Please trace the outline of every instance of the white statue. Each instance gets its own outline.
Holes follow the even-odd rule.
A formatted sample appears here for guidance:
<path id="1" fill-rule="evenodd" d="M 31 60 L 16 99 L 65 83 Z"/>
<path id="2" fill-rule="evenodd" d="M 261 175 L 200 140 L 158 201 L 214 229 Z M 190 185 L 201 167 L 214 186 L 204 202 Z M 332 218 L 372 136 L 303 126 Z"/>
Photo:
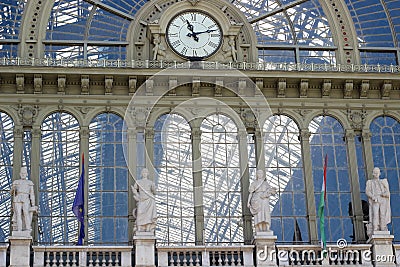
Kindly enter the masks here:
<path id="1" fill-rule="evenodd" d="M 161 42 L 160 35 L 158 34 L 154 34 L 153 39 L 153 45 L 154 43 L 153 51 L 153 60 L 159 60 L 165 57 L 166 55 L 165 48 Z"/>
<path id="2" fill-rule="evenodd" d="M 229 36 L 228 44 L 223 47 L 224 54 L 224 58 L 231 58 L 233 62 L 237 62 L 237 51 L 235 47 L 236 46 L 235 41 L 235 36 L 231 36 L 233 35 Z"/>
<path id="3" fill-rule="evenodd" d="M 13 225 L 13 230 L 20 231 L 26 230 L 27 231 L 32 231 L 31 224 L 34 211 L 35 213 L 39 209 L 35 205 L 34 186 L 33 181 L 27 180 L 28 173 L 26 167 L 21 167 L 20 172 L 20 179 L 16 180 L 12 183 L 12 187 L 10 193 L 13 198 L 13 211 L 14 211 L 12 219 Z"/>
<path id="4" fill-rule="evenodd" d="M 263 232 L 270 231 L 271 220 L 269 200 L 270 196 L 275 195 L 277 190 L 269 185 L 268 181 L 264 177 L 264 170 L 257 170 L 256 175 L 256 181 L 252 182 L 249 188 L 249 192 L 250 192 L 248 200 L 248 206 L 251 212 L 254 217 L 254 221 L 256 229 L 256 232 Z"/>
<path id="5" fill-rule="evenodd" d="M 150 232 L 154 231 L 156 224 L 157 216 L 155 199 L 156 189 L 154 182 L 148 179 L 149 172 L 148 169 L 143 169 L 141 174 L 143 179 L 137 181 L 134 186 L 131 187 L 134 197 L 137 202 L 137 208 L 133 210 L 133 214 L 136 218 L 136 230 L 140 232 Z"/>
<path id="6" fill-rule="evenodd" d="M 387 224 L 391 222 L 391 218 L 390 197 L 389 185 L 387 179 L 379 179 L 380 175 L 380 170 L 377 166 L 373 170 L 373 179 L 367 180 L 366 185 L 366 195 L 368 196 L 369 204 L 369 225 L 367 225 L 367 232 L 370 237 L 373 231 L 387 231 Z"/>

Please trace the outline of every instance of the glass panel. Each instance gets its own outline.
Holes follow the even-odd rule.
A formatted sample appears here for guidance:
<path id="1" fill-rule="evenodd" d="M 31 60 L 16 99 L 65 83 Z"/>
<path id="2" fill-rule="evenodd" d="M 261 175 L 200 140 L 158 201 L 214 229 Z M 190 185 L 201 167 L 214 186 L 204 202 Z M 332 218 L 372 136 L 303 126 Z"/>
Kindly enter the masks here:
<path id="1" fill-rule="evenodd" d="M 38 242 L 42 244 L 71 244 L 77 242 L 78 223 L 72 212 L 72 206 L 80 175 L 79 160 L 79 125 L 77 120 L 71 115 L 67 113 L 58 112 L 49 115 L 43 122 L 41 126 L 42 135 L 41 140 L 40 179 L 39 192 L 39 235 Z"/>
<path id="2" fill-rule="evenodd" d="M 316 207 L 318 208 L 320 201 L 320 194 L 322 186 L 324 162 L 325 157 L 327 154 L 327 171 L 326 180 L 327 198 L 325 208 L 325 234 L 327 238 L 327 242 L 336 242 L 340 237 L 350 241 L 354 241 L 355 236 L 353 232 L 349 233 L 346 229 L 353 229 L 351 219 L 352 213 L 351 206 L 349 173 L 347 161 L 347 153 L 346 144 L 344 140 L 344 130 L 340 123 L 335 118 L 328 116 L 320 116 L 314 118 L 308 127 L 311 134 L 310 141 L 315 195 Z"/>
<path id="3" fill-rule="evenodd" d="M 291 242 L 295 241 L 300 243 L 309 241 L 308 233 L 295 226 L 295 221 L 302 219 L 306 220 L 307 211 L 305 199 L 305 194 L 303 176 L 301 144 L 298 138 L 300 133 L 297 124 L 289 117 L 282 115 L 276 115 L 269 118 L 265 123 L 263 127 L 264 137 L 265 165 L 267 170 L 266 175 L 267 179 L 271 186 L 277 189 L 278 193 L 270 197 L 270 203 L 272 222 L 277 222 L 279 217 L 279 222 L 283 222 L 283 224 L 272 223 L 271 228 L 274 232 L 283 238 L 277 242 Z"/>
<path id="4" fill-rule="evenodd" d="M 96 116 L 91 122 L 89 126 L 89 184 L 89 197 L 88 201 L 89 219 L 93 223 L 88 226 L 88 243 L 102 244 L 127 245 L 128 239 L 127 233 L 128 229 L 128 168 L 123 154 L 122 143 L 122 135 L 126 134 L 123 128 L 123 120 L 120 116 L 110 113 L 103 113 Z M 95 232 L 99 229 L 107 229 L 107 231 Z"/>
<path id="5" fill-rule="evenodd" d="M 177 245 L 186 245 L 193 244 L 195 240 L 194 207 L 193 192 L 192 158 L 191 135 L 191 129 L 189 124 L 182 116 L 175 114 L 166 114 L 158 118 L 154 126 L 154 163 L 158 177 L 157 182 L 157 195 L 156 199 L 158 216 L 157 228 L 156 229 L 157 242 L 162 244 Z"/>
<path id="6" fill-rule="evenodd" d="M 383 117 L 378 117 L 373 120 L 370 126 L 371 135 L 371 141 L 373 156 L 373 162 L 375 167 L 379 167 L 381 172 L 381 179 L 387 178 L 389 184 L 389 188 L 391 195 L 391 209 L 392 221 L 388 226 L 389 230 L 391 230 L 391 234 L 394 234 L 395 243 L 400 241 L 400 233 L 399 228 L 393 223 L 400 220 L 400 212 L 398 208 L 394 208 L 400 200 L 399 196 L 400 194 L 400 180 L 399 176 L 400 168 L 400 130 L 399 132 L 400 123 L 392 117 L 382 116 Z"/>
<path id="7" fill-rule="evenodd" d="M 13 174 L 13 163 L 14 141 L 14 123 L 11 117 L 7 113 L 0 112 L 0 178 L 0 223 L 0 242 L 7 242 L 10 234 L 10 229 L 11 199 L 10 192 Z"/>
<path id="8" fill-rule="evenodd" d="M 239 161 L 238 132 L 237 127 L 233 121 L 229 117 L 219 114 L 215 114 L 207 117 L 203 121 L 200 129 L 202 133 L 201 138 L 202 172 L 203 187 L 204 189 L 203 199 L 205 219 L 205 234 L 204 238 L 206 243 L 223 244 L 244 243 L 241 203 L 240 168 Z"/>

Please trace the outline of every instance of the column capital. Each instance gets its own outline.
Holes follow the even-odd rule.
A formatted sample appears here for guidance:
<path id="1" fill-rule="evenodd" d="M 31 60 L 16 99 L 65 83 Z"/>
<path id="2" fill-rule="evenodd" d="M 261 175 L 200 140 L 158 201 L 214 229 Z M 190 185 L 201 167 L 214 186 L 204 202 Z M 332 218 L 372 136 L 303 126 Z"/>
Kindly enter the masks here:
<path id="1" fill-rule="evenodd" d="M 81 126 L 80 133 L 80 137 L 83 138 L 87 138 L 88 140 L 89 136 L 89 132 L 90 134 L 89 127 L 87 126 Z"/>
<path id="2" fill-rule="evenodd" d="M 247 131 L 245 131 L 241 130 L 243 131 L 238 131 L 237 138 L 238 136 L 238 140 L 246 141 L 248 136 L 248 135 Z"/>
<path id="3" fill-rule="evenodd" d="M 371 141 L 370 140 L 372 136 L 372 134 L 370 130 L 368 129 L 363 129 L 362 132 L 362 136 L 363 140 L 367 141 Z"/>
<path id="4" fill-rule="evenodd" d="M 127 129 L 127 131 L 126 131 L 128 139 L 136 139 L 137 131 L 136 129 Z"/>
<path id="5" fill-rule="evenodd" d="M 146 128 L 145 131 L 145 138 L 148 139 L 154 139 L 155 132 L 153 128 Z"/>
<path id="6" fill-rule="evenodd" d="M 301 129 L 300 132 L 299 138 L 303 141 L 309 141 L 309 140 L 311 136 L 311 132 L 307 129 Z"/>
<path id="7" fill-rule="evenodd" d="M 346 129 L 345 132 L 345 136 L 347 141 L 354 141 L 354 139 L 356 135 L 355 131 L 352 129 Z"/>
<path id="8" fill-rule="evenodd" d="M 192 138 L 195 139 L 201 139 L 202 131 L 201 132 L 200 127 L 193 127 L 191 133 Z"/>
<path id="9" fill-rule="evenodd" d="M 14 134 L 14 138 L 23 138 L 24 132 L 23 127 L 21 126 L 15 126 L 13 133 Z"/>
<path id="10" fill-rule="evenodd" d="M 40 138 L 41 136 L 41 128 L 39 127 L 33 127 L 31 131 L 32 137 L 33 138 Z"/>

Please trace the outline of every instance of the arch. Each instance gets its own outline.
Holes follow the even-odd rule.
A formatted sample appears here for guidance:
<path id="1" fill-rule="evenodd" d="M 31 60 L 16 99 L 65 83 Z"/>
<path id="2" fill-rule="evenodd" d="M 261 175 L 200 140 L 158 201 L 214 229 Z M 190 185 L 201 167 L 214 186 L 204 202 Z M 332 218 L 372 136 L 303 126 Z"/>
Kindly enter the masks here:
<path id="1" fill-rule="evenodd" d="M 383 116 L 388 116 L 398 121 L 400 121 L 400 113 L 395 111 L 389 110 L 385 110 L 384 114 L 382 111 L 374 111 L 368 114 L 365 119 L 364 124 L 365 125 L 364 128 L 366 129 L 370 129 L 370 127 L 373 121 L 377 118 Z"/>
<path id="2" fill-rule="evenodd" d="M 38 126 L 40 127 L 43 123 L 43 121 L 51 115 L 55 113 L 65 113 L 69 114 L 75 118 L 80 126 L 81 126 L 85 125 L 83 123 L 84 121 L 82 113 L 79 113 L 78 110 L 68 106 L 64 106 L 62 109 L 58 109 L 54 106 L 50 106 L 50 107 L 45 108 L 42 110 L 40 110 L 36 119 L 34 126 Z"/>
<path id="3" fill-rule="evenodd" d="M 315 117 L 322 116 L 328 116 L 333 118 L 339 122 L 341 126 L 345 129 L 350 129 L 352 128 L 345 114 L 344 114 L 338 110 L 328 110 L 322 114 L 320 110 L 314 110 L 314 111 L 307 114 L 304 120 L 304 125 L 308 128 L 311 123 L 314 119 Z"/>
<path id="4" fill-rule="evenodd" d="M 86 114 L 84 120 L 83 118 L 82 126 L 88 126 L 98 115 L 106 113 L 113 114 L 120 117 L 125 121 L 126 121 L 131 118 L 128 117 L 130 116 L 125 116 L 126 114 L 126 109 L 115 107 L 113 107 L 106 111 L 104 108 L 105 107 L 98 107 L 91 110 Z"/>

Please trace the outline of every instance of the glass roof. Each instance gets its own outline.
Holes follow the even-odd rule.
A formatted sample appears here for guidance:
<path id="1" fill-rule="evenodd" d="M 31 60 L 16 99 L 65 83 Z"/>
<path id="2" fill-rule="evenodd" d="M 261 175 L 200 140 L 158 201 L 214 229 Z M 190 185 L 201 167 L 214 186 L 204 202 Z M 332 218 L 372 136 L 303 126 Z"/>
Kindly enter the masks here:
<path id="1" fill-rule="evenodd" d="M 327 8 L 336 9 L 339 5 L 334 6 L 334 0 L 321 6 L 322 0 L 226 0 L 241 10 L 254 29 L 257 37 L 260 61 L 279 62 L 316 63 L 336 63 L 336 45 L 341 37 L 336 35 L 337 30 L 332 30 L 333 22 L 326 14 Z M 55 0 L 52 11 L 48 20 L 45 41 L 45 56 L 54 58 L 85 59 L 126 59 L 127 35 L 129 27 L 134 19 L 136 14 L 149 0 Z M 361 64 L 398 64 L 399 51 L 400 7 L 398 0 L 345 0 L 343 15 L 350 14 L 351 18 L 347 19 L 355 25 L 347 25 L 355 29 L 360 53 Z M 7 57 L 18 56 L 16 47 L 23 38 L 20 36 L 24 11 L 27 0 L 3 0 L 0 4 L 0 39 L 1 57 Z M 53 1 L 43 1 L 42 5 L 53 3 Z"/>

